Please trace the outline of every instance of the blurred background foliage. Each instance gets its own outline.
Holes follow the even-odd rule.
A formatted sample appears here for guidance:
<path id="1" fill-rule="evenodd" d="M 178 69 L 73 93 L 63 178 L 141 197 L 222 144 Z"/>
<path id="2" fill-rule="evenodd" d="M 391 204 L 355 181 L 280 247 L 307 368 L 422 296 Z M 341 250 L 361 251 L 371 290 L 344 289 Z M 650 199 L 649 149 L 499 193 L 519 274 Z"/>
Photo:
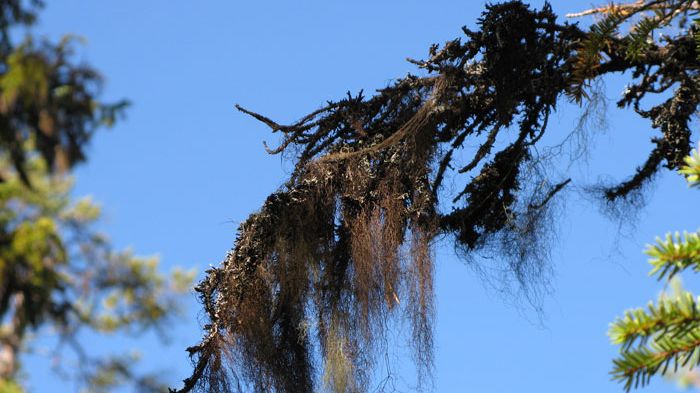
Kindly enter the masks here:
<path id="1" fill-rule="evenodd" d="M 22 354 L 31 349 L 31 339 L 39 333 L 50 333 L 56 337 L 55 346 L 47 352 L 60 376 L 75 379 L 79 388 L 102 393 L 120 385 L 133 384 L 138 391 L 163 391 L 162 383 L 153 375 L 141 374 L 134 370 L 139 353 L 95 354 L 81 344 L 81 334 L 140 334 L 153 330 L 163 336 L 165 324 L 178 314 L 178 297 L 187 292 L 195 273 L 178 269 L 164 275 L 158 268 L 158 257 L 136 257 L 131 250 L 115 250 L 106 235 L 95 229 L 101 215 L 100 207 L 88 197 L 76 199 L 71 193 L 73 182 L 70 172 L 75 165 L 86 160 L 86 149 L 97 128 L 113 126 L 128 105 L 127 101 L 104 103 L 99 100 L 102 81 L 100 74 L 88 65 L 75 61 L 74 49 L 80 40 L 70 35 L 55 43 L 31 36 L 31 27 L 43 5 L 41 1 L 1 0 L 0 5 L 0 393 L 23 392 L 23 376 L 32 371 L 21 369 Z"/>

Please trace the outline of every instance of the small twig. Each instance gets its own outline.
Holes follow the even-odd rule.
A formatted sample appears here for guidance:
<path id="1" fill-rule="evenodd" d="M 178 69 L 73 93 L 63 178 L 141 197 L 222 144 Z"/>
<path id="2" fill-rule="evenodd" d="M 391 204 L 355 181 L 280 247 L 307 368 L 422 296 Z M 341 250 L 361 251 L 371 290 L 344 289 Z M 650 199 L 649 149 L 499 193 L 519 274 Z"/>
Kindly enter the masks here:
<path id="1" fill-rule="evenodd" d="M 571 182 L 570 178 L 553 187 L 547 194 L 544 199 L 540 202 L 535 204 L 530 204 L 527 208 L 534 209 L 540 209 L 544 206 L 560 191 L 568 184 Z"/>
<path id="2" fill-rule="evenodd" d="M 242 112 L 253 117 L 259 121 L 265 124 L 272 129 L 273 132 L 278 131 L 283 131 L 286 127 L 281 125 L 262 115 L 255 112 L 250 111 L 244 108 L 238 104 L 235 104 L 235 108 L 241 112 Z"/>

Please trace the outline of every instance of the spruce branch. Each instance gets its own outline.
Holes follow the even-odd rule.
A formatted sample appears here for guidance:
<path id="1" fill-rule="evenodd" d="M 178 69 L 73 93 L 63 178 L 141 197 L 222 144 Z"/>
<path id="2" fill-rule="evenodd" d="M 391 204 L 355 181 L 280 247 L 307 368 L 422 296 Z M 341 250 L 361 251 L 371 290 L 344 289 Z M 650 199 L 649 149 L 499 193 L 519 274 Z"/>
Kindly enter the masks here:
<path id="1" fill-rule="evenodd" d="M 695 272 L 700 271 L 700 234 L 696 233 L 684 233 L 682 237 L 677 231 L 674 235 L 668 233 L 665 239 L 657 238 L 656 245 L 650 245 L 645 252 L 651 257 L 649 262 L 653 267 L 650 275 L 656 274 L 660 280 L 666 277 L 671 278 L 680 272 L 688 268 L 692 268 Z"/>
<path id="2" fill-rule="evenodd" d="M 611 373 L 614 379 L 623 382 L 626 391 L 648 384 L 654 375 L 666 373 L 673 363 L 673 369 L 677 371 L 679 367 L 696 366 L 700 363 L 700 328 L 696 323 L 693 328 L 679 335 L 662 334 L 656 337 L 646 346 L 641 346 L 631 350 L 622 351 L 619 357 L 613 361 L 614 367 Z"/>
<path id="3" fill-rule="evenodd" d="M 626 311 L 624 315 L 611 324 L 608 333 L 612 343 L 620 346 L 620 356 L 613 360 L 613 379 L 623 382 L 626 390 L 646 385 L 654 375 L 666 373 L 672 363 L 675 372 L 680 368 L 693 368 L 700 364 L 700 298 L 695 298 L 690 292 L 682 291 L 676 295 L 671 297 L 662 297 L 657 304 L 650 302 L 646 309 L 640 308 Z M 667 234 L 665 239 L 658 238 L 656 244 L 648 246 L 646 252 L 651 258 L 649 262 L 653 266 L 650 275 L 657 275 L 658 279 L 671 278 L 686 269 L 691 268 L 695 271 L 700 271 L 700 233 Z M 679 171 L 686 176 L 691 186 L 697 186 L 700 169 L 700 157 L 697 150 L 683 160 L 687 163 Z"/>
<path id="4" fill-rule="evenodd" d="M 684 159 L 685 165 L 678 171 L 685 176 L 687 181 L 691 187 L 700 187 L 700 150 L 696 149 L 692 153 Z"/>
<path id="5" fill-rule="evenodd" d="M 697 327 L 700 320 L 700 305 L 690 292 L 684 292 L 672 298 L 661 298 L 656 305 L 651 301 L 646 308 L 639 308 L 626 311 L 623 317 L 611 324 L 608 334 L 612 343 L 616 345 L 621 345 L 622 350 L 627 350 L 636 345 L 646 345 L 648 340 L 661 335 L 665 336 L 678 337 Z"/>

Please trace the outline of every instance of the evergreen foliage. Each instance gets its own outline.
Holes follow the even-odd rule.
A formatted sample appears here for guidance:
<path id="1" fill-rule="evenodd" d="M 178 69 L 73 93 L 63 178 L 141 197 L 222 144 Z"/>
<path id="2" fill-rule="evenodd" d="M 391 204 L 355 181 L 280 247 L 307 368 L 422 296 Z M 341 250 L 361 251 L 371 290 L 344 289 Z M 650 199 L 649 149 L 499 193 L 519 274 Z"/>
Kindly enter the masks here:
<path id="1" fill-rule="evenodd" d="M 647 308 L 628 311 L 611 325 L 609 333 L 612 343 L 620 346 L 620 356 L 614 360 L 613 377 L 623 382 L 626 390 L 647 384 L 653 375 L 666 373 L 670 369 L 675 372 L 681 367 L 695 368 L 700 362 L 700 298 L 696 299 L 691 293 L 684 291 L 673 296 L 661 298 L 657 304 L 650 303 Z M 651 258 L 652 271 L 649 275 L 655 275 L 660 279 L 670 279 L 690 267 L 695 271 L 700 270 L 700 233 L 687 233 L 682 237 L 677 233 L 674 235 L 668 234 L 665 239 L 657 239 L 657 244 L 649 246 L 646 252 Z M 700 171 L 698 151 L 685 159 L 686 165 L 680 170 L 686 177 L 690 186 L 697 187 Z"/>
<path id="2" fill-rule="evenodd" d="M 698 150 L 694 150 L 691 155 L 685 158 L 685 166 L 681 168 L 680 173 L 686 176 L 686 178 L 690 186 L 700 188 L 700 153 Z"/>
<path id="3" fill-rule="evenodd" d="M 85 160 L 85 149 L 98 127 L 112 125 L 129 102 L 104 103 L 99 100 L 102 78 L 99 73 L 88 65 L 77 62 L 74 55 L 75 37 L 67 36 L 56 43 L 46 40 L 39 40 L 28 35 L 17 45 L 10 40 L 10 29 L 19 24 L 30 25 L 35 21 L 36 12 L 43 2 L 35 0 L 30 1 L 13 0 L 0 2 L 0 148 L 9 153 L 9 158 L 22 180 L 29 183 L 24 167 L 33 154 L 39 154 L 46 162 L 50 171 L 64 171 Z M 30 151 L 24 141 L 33 140 Z"/>
<path id="4" fill-rule="evenodd" d="M 72 179 L 64 175 L 48 175 L 45 163 L 37 157 L 26 164 L 25 169 L 32 186 L 28 187 L 19 177 L 6 154 L 0 154 L 0 169 L 5 179 L 0 185 L 0 317 L 2 321 L 0 328 L 0 379 L 8 383 L 22 384 L 21 355 L 27 348 L 35 331 L 54 331 L 57 338 L 52 352 L 59 374 L 76 378 L 80 385 L 95 391 L 107 391 L 111 388 L 133 382 L 144 391 L 163 390 L 156 377 L 139 373 L 133 369 L 136 359 L 130 354 L 96 356 L 81 345 L 79 335 L 86 331 L 105 334 L 124 333 L 138 333 L 151 329 L 161 331 L 179 309 L 177 294 L 186 292 L 193 273 L 176 270 L 168 277 L 158 271 L 158 258 L 135 257 L 130 250 L 114 250 L 105 234 L 94 229 L 100 215 L 100 208 L 90 198 L 74 199 L 70 197 Z"/>
<path id="5" fill-rule="evenodd" d="M 430 47 L 427 60 L 408 60 L 419 67 L 419 75 L 409 74 L 369 97 L 362 92 L 328 104 L 287 126 L 238 105 L 238 109 L 260 121 L 282 136 L 280 146 L 266 149 L 272 154 L 289 153 L 295 166 L 286 184 L 267 198 L 261 209 L 241 224 L 233 247 L 219 267 L 212 268 L 196 288 L 208 319 L 202 341 L 188 349 L 195 369 L 177 392 L 273 391 L 278 392 L 358 392 L 367 391 L 376 355 L 386 352 L 386 328 L 403 316 L 410 322 L 412 345 L 421 383 L 429 376 L 432 366 L 433 277 L 432 245 L 437 237 L 449 237 L 466 258 L 482 250 L 495 250 L 508 271 L 525 287 L 547 270 L 538 240 L 546 239 L 551 205 L 571 180 L 547 175 L 544 139 L 549 116 L 561 98 L 586 101 L 590 82 L 610 73 L 629 72 L 631 80 L 617 106 L 633 110 L 659 130 L 649 157 L 627 181 L 605 189 L 601 196 L 610 203 L 629 201 L 663 167 L 679 170 L 690 150 L 690 122 L 700 102 L 695 28 L 682 22 L 698 13 L 696 1 L 650 1 L 592 10 L 604 17 L 587 31 L 575 24 L 559 23 L 550 6 L 534 11 L 519 1 L 487 6 L 475 31 L 464 28 L 465 38 Z M 681 28 L 673 36 L 653 34 L 677 25 Z M 644 109 L 648 95 L 663 101 Z M 679 308 L 668 312 L 683 318 L 688 311 Z M 658 341 L 660 348 L 674 348 L 675 342 Z M 455 193 L 443 186 L 448 180 L 458 186 Z M 655 329 L 652 317 L 641 327 Z M 632 21 L 634 16 L 643 17 L 638 27 Z M 633 32 L 622 32 L 631 23 Z"/>
<path id="6" fill-rule="evenodd" d="M 59 374 L 76 379 L 79 386 L 93 392 L 105 392 L 132 382 L 139 391 L 160 391 L 164 389 L 158 378 L 135 371 L 135 354 L 98 355 L 81 344 L 81 335 L 85 332 L 96 334 L 159 332 L 178 310 L 178 295 L 186 291 L 194 273 L 179 270 L 168 276 L 158 271 L 158 259 L 137 257 L 129 250 L 115 250 L 106 235 L 96 230 L 101 210 L 90 198 L 76 199 L 71 196 L 72 180 L 68 172 L 74 165 L 86 159 L 85 150 L 97 127 L 112 125 L 126 105 L 125 101 L 107 105 L 99 100 L 101 76 L 87 64 L 76 62 L 74 54 L 75 38 L 67 37 L 56 43 L 27 36 L 18 43 L 15 28 L 20 25 L 31 26 L 42 4 L 39 0 L 2 0 L 0 4 L 0 392 L 23 392 L 23 375 L 31 370 L 22 369 L 21 360 L 36 333 L 53 333 L 56 348 L 49 348 Z"/>
<path id="7" fill-rule="evenodd" d="M 657 244 L 649 247 L 646 252 L 651 256 L 650 263 L 653 267 L 651 274 L 658 274 L 659 281 L 665 277 L 671 278 L 676 274 L 690 267 L 696 271 L 700 270 L 700 236 L 696 233 L 684 233 L 682 238 L 677 232 L 674 236 L 668 233 L 665 240 L 657 239 Z"/>

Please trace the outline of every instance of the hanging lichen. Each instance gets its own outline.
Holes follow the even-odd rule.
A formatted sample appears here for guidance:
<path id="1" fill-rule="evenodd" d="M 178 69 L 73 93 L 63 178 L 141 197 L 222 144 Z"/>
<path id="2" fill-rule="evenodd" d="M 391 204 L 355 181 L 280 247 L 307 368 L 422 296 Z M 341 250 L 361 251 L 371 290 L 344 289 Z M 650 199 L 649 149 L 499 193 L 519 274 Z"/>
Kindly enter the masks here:
<path id="1" fill-rule="evenodd" d="M 377 354 L 384 350 L 387 321 L 402 315 L 410 321 L 414 357 L 421 378 L 429 376 L 432 366 L 433 274 L 432 244 L 438 236 L 450 235 L 465 253 L 499 243 L 517 280 L 524 284 L 542 271 L 542 258 L 531 251 L 542 234 L 551 200 L 570 180 L 535 176 L 532 168 L 540 161 L 536 147 L 546 130 L 548 118 L 562 95 L 584 100 L 586 81 L 607 73 L 630 70 L 642 81 L 632 86 L 619 105 L 638 107 L 643 93 L 661 93 L 680 83 L 669 101 L 640 114 L 662 130 L 650 160 L 631 180 L 607 191 L 609 200 L 624 198 L 654 173 L 662 159 L 675 168 L 689 149 L 688 121 L 698 104 L 698 65 L 693 37 L 680 36 L 661 46 L 649 44 L 635 57 L 625 56 L 629 40 L 615 35 L 606 36 L 603 49 L 587 43 L 590 35 L 575 25 L 559 24 L 549 6 L 534 12 L 518 1 L 487 7 L 476 32 L 464 29 L 467 38 L 432 47 L 428 61 L 412 61 L 426 72 L 423 76 L 408 75 L 368 98 L 361 94 L 331 103 L 291 125 L 281 125 L 257 113 L 238 107 L 282 135 L 282 143 L 269 153 L 295 152 L 295 167 L 288 181 L 240 226 L 235 245 L 220 267 L 212 268 L 197 288 L 209 321 L 202 342 L 188 349 L 194 361 L 194 372 L 180 391 L 226 392 L 240 390 L 288 392 L 310 392 L 320 388 L 335 392 L 366 392 Z M 453 195 L 442 187 L 446 178 L 463 185 Z M 582 52 L 589 47 L 601 54 L 592 66 Z"/>

